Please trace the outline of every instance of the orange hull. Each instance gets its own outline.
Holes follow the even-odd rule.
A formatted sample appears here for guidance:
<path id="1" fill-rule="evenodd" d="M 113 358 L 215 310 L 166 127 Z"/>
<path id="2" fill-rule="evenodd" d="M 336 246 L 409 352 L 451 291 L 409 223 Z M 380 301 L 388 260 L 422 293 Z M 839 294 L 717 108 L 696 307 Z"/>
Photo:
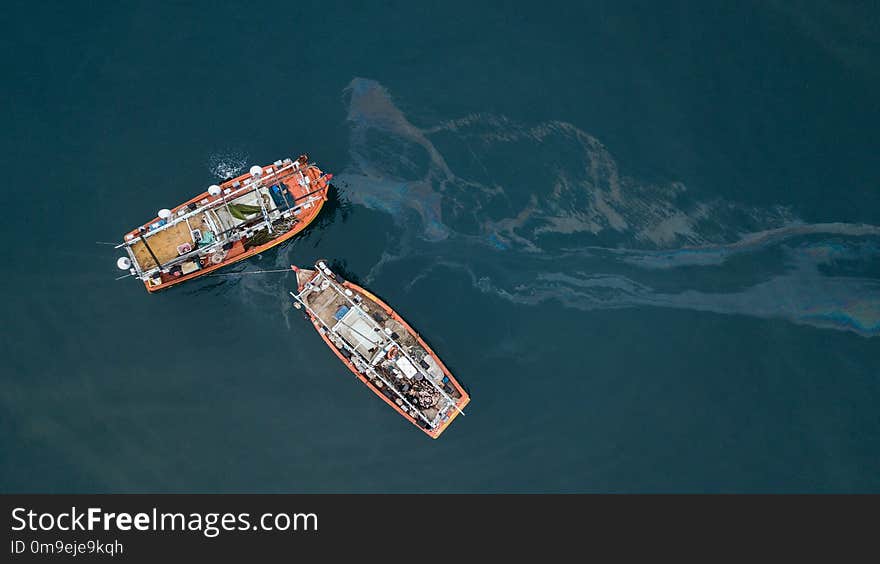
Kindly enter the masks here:
<path id="1" fill-rule="evenodd" d="M 303 174 L 312 182 L 305 188 L 295 182 L 290 182 L 288 193 L 294 200 L 308 196 L 314 196 L 320 198 L 310 208 L 297 215 L 298 222 L 290 229 L 264 244 L 245 249 L 244 240 L 235 241 L 227 251 L 223 261 L 215 264 L 203 261 L 201 268 L 193 272 L 177 276 L 166 273 L 160 274 L 161 284 L 156 285 L 147 280 L 143 281 L 147 292 L 155 293 L 192 279 L 200 277 L 263 252 L 283 243 L 304 230 L 316 219 L 326 201 L 331 175 L 324 176 L 317 166 L 311 165 L 302 169 Z M 172 215 L 192 204 L 217 201 L 221 196 L 212 196 L 206 191 L 172 209 Z M 220 184 L 221 189 L 227 189 L 237 182 L 242 182 L 251 176 L 247 173 L 235 178 L 230 179 Z M 273 178 L 272 183 L 281 183 L 300 173 L 293 170 Z M 127 233 L 125 238 L 137 238 L 141 234 L 138 228 Z M 161 219 L 157 217 L 144 225 L 150 225 Z"/>
<path id="2" fill-rule="evenodd" d="M 420 346 L 435 360 L 442 371 L 461 396 L 456 405 L 458 409 L 453 409 L 450 416 L 440 425 L 433 429 L 427 429 L 420 425 L 418 421 L 378 389 L 370 380 L 360 373 L 351 361 L 343 355 L 340 351 L 321 330 L 321 322 L 310 313 L 308 315 L 319 334 L 327 345 L 355 376 L 379 397 L 402 416 L 433 439 L 438 438 L 447 428 L 469 402 L 471 398 L 436 354 L 421 337 L 401 316 L 383 301 L 363 288 L 349 281 L 343 281 L 341 285 L 368 298 L 371 302 L 380 307 L 390 316 L 406 328 L 417 340 Z M 298 291 L 302 290 L 303 285 L 299 284 Z M 295 271 L 297 267 L 292 267 Z"/>

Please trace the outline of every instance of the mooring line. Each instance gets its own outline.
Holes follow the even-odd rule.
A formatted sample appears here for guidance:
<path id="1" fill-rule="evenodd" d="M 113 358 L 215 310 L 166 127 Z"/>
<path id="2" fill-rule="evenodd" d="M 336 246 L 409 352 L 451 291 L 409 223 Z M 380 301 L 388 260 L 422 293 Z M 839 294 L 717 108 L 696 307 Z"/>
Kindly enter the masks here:
<path id="1" fill-rule="evenodd" d="M 248 271 L 227 273 L 223 273 L 207 274 L 203 275 L 204 277 L 223 276 L 230 276 L 250 274 L 275 273 L 288 272 L 292 272 L 291 268 L 285 268 L 287 269 L 268 270 Z"/>

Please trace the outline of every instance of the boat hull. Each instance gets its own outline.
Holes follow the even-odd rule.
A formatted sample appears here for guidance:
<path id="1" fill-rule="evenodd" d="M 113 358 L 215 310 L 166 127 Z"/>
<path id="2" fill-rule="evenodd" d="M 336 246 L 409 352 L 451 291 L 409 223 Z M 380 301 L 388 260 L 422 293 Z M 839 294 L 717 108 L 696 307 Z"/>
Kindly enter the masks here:
<path id="1" fill-rule="evenodd" d="M 262 167 L 254 166 L 250 172 L 228 180 L 169 210 L 163 210 L 165 219 L 156 218 L 126 234 L 124 244 L 134 267 L 130 270 L 140 279 L 149 293 L 156 293 L 254 256 L 281 244 L 302 232 L 316 219 L 327 200 L 332 175 L 323 173 L 314 163 L 308 163 L 308 155 L 302 155 L 295 162 L 290 159 Z M 213 240 L 205 245 L 201 240 L 210 236 Z"/>
<path id="2" fill-rule="evenodd" d="M 148 281 L 144 281 L 144 286 L 149 293 L 156 293 L 189 280 L 202 276 L 247 259 L 279 245 L 290 239 L 305 230 L 317 217 L 327 199 L 325 189 L 325 193 L 320 201 L 316 203 L 314 212 L 308 220 L 297 224 L 290 230 L 265 244 L 243 251 L 239 254 L 229 257 L 221 263 L 214 265 L 204 266 L 199 270 L 162 283 L 158 286 L 154 286 Z"/>
<path id="3" fill-rule="evenodd" d="M 442 434 L 470 401 L 470 397 L 439 357 L 417 332 L 392 308 L 381 299 L 362 287 L 349 281 L 344 281 L 340 284 L 345 288 L 362 295 L 372 303 L 379 307 L 388 315 L 403 326 L 415 338 L 418 343 L 433 359 L 452 385 L 461 396 L 457 401 L 448 418 L 435 428 L 428 429 L 419 424 L 415 418 L 405 411 L 375 386 L 371 381 L 358 371 L 354 364 L 335 346 L 326 332 L 322 331 L 322 322 L 316 318 L 314 314 L 307 311 L 307 315 L 321 338 L 340 360 L 359 380 L 399 414 L 430 437 L 436 439 Z M 298 290 L 302 291 L 304 285 L 298 276 Z M 300 271 L 295 266 L 294 271 Z"/>

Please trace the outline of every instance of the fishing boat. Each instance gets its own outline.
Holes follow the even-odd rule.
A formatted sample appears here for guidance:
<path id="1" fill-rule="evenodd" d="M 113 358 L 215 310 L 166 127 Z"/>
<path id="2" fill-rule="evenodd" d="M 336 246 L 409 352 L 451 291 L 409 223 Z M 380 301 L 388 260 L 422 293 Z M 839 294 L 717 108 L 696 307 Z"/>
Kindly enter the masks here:
<path id="1" fill-rule="evenodd" d="M 370 292 L 336 274 L 323 260 L 316 263 L 313 269 L 291 268 L 296 272 L 297 292 L 289 292 L 295 301 L 294 306 L 304 310 L 323 340 L 356 377 L 397 412 L 432 438 L 439 437 L 470 401 L 470 397 L 434 352 L 413 328 L 388 305 Z"/>
<path id="2" fill-rule="evenodd" d="M 287 158 L 266 166 L 254 165 L 247 173 L 210 187 L 206 191 L 173 208 L 160 210 L 155 218 L 125 234 L 122 243 L 115 248 L 125 249 L 127 255 L 117 259 L 117 266 L 142 281 L 149 292 L 156 292 L 209 273 L 262 252 L 289 239 L 306 228 L 317 216 L 327 198 L 331 174 L 325 174 L 304 154 L 295 160 Z"/>

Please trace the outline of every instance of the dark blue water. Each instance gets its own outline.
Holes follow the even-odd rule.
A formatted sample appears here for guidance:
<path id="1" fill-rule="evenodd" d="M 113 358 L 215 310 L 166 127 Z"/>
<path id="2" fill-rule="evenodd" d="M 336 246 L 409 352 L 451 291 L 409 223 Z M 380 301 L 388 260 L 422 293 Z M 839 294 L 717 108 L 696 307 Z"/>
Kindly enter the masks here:
<path id="1" fill-rule="evenodd" d="M 7 9 L 2 43 L 3 269 L 3 369 L 0 384 L 0 483 L 3 491 L 72 492 L 748 491 L 880 492 L 880 169 L 875 165 L 880 117 L 878 10 L 861 4 L 747 2 L 722 6 L 699 3 L 526 3 L 508 8 L 446 1 L 429 9 L 407 3 L 298 3 L 249 7 L 238 3 L 171 7 L 150 3 L 36 8 L 20 2 Z M 474 397 L 466 413 L 437 442 L 425 438 L 353 378 L 290 304 L 288 273 L 205 278 L 153 297 L 133 280 L 114 281 L 116 251 L 103 244 L 214 182 L 223 173 L 303 152 L 337 175 L 335 200 L 304 236 L 231 270 L 244 273 L 331 258 L 398 309 L 425 336 Z"/>

